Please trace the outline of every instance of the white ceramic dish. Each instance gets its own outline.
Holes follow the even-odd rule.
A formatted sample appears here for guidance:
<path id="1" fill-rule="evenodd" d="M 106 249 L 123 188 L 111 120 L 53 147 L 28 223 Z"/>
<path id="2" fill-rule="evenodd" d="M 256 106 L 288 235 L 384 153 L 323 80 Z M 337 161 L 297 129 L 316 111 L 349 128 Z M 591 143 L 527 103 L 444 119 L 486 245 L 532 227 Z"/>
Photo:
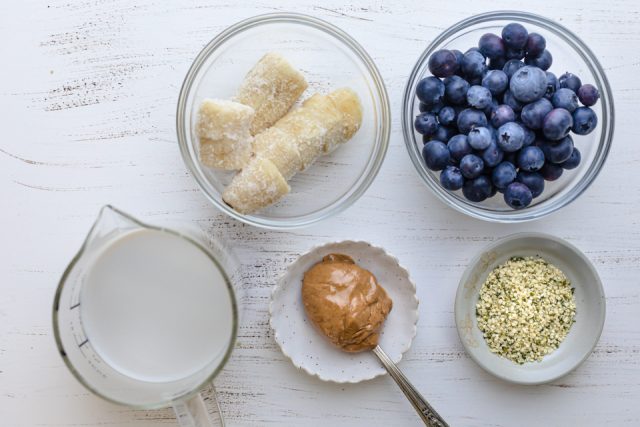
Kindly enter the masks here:
<path id="1" fill-rule="evenodd" d="M 551 382 L 567 374 L 581 364 L 589 356 L 599 340 L 605 320 L 605 297 L 602 285 L 597 272 L 588 258 L 572 245 L 556 237 L 540 233 L 520 233 L 505 237 L 491 244 L 473 259 L 460 280 L 455 301 L 455 319 L 460 339 L 470 357 L 488 372 L 506 381 L 521 384 L 539 384 Z M 488 274 L 498 265 L 515 256 L 533 256 L 538 255 L 560 268 L 568 278 L 575 289 L 576 311 L 576 320 L 565 339 L 557 350 L 544 357 L 542 361 L 519 365 L 490 351 L 477 325 L 476 316 L 476 308 L 479 292 Z"/>
<path id="2" fill-rule="evenodd" d="M 380 337 L 379 345 L 396 364 L 400 361 L 404 352 L 408 350 L 416 333 L 416 325 L 418 318 L 418 301 L 415 294 L 416 288 L 406 269 L 401 266 L 397 259 L 382 249 L 366 242 L 344 241 L 330 243 L 313 248 L 291 264 L 272 292 L 270 307 L 270 325 L 274 333 L 274 337 L 285 356 L 289 358 L 296 367 L 316 376 L 322 380 L 340 383 L 354 383 L 375 378 L 386 373 L 383 367 L 372 352 L 347 353 L 335 347 L 315 329 L 306 316 L 301 297 L 302 278 L 305 271 L 331 253 L 342 253 L 350 256 L 360 265 L 373 273 L 393 301 L 393 307 L 384 324 Z"/>

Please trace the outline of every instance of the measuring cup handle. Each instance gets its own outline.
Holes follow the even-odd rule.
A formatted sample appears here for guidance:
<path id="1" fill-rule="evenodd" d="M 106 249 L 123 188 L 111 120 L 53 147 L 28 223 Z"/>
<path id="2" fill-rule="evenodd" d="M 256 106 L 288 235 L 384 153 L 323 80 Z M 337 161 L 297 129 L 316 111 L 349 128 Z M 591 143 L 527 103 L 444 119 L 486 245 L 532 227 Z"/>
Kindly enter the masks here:
<path id="1" fill-rule="evenodd" d="M 212 427 L 215 425 L 222 427 L 226 426 L 224 420 L 219 403 L 217 399 L 217 394 L 213 383 L 211 383 L 212 395 L 212 399 L 215 404 L 218 423 L 214 424 L 210 419 L 209 412 L 200 392 L 186 401 L 174 403 L 173 407 L 178 423 L 180 427 Z"/>

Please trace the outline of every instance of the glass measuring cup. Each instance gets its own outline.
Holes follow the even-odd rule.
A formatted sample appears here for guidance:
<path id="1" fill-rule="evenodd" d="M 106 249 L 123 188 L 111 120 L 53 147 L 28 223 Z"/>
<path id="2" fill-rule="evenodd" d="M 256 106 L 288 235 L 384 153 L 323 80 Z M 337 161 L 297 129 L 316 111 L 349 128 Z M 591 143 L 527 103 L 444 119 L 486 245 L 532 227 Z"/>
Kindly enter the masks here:
<path id="1" fill-rule="evenodd" d="M 210 383 L 220 371 L 230 356 L 237 335 L 238 311 L 234 289 L 240 278 L 239 263 L 229 248 L 223 248 L 215 241 L 205 246 L 200 235 L 183 227 L 179 231 L 147 225 L 111 206 L 104 206 L 82 246 L 63 274 L 55 295 L 53 310 L 53 324 L 56 343 L 63 360 L 74 376 L 93 393 L 109 401 L 139 409 L 173 408 L 182 427 L 201 427 L 212 425 L 199 390 Z M 175 262 L 177 294 L 163 293 L 172 300 L 158 298 L 154 293 L 164 289 L 152 283 L 143 284 L 136 270 L 145 257 L 151 262 L 165 263 L 157 269 L 167 274 L 167 265 Z M 121 280 L 100 281 L 100 270 L 121 270 Z M 179 269 L 191 266 L 198 262 L 203 274 L 197 275 Z M 158 242 L 170 242 L 172 250 L 169 254 Z M 166 351 L 153 353 L 154 344 L 162 345 Z M 191 367 L 193 351 L 202 355 Z M 168 336 L 175 340 L 175 344 L 161 341 Z M 176 371 L 171 371 L 173 363 L 182 366 Z M 179 283 L 182 273 L 189 282 Z M 197 289 L 190 283 L 195 281 L 201 284 Z M 163 284 L 163 277 L 156 277 L 158 284 Z M 224 422 L 218 406 L 220 425 Z M 127 274 L 137 277 L 127 282 Z M 142 330 L 145 336 L 136 336 Z M 216 324 L 208 320 L 221 320 Z M 115 257 L 119 253 L 127 256 Z"/>

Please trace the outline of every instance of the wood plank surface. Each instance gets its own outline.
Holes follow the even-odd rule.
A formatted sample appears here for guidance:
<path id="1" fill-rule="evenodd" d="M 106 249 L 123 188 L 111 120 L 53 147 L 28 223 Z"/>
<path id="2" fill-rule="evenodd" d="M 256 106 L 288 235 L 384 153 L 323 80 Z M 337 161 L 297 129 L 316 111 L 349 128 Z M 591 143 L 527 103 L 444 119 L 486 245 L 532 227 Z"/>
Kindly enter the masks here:
<path id="1" fill-rule="evenodd" d="M 388 376 L 355 385 L 327 384 L 296 370 L 277 348 L 268 326 L 268 301 L 272 286 L 289 262 L 313 245 L 332 240 L 363 239 L 384 247 L 399 258 L 417 282 L 421 304 L 417 338 L 399 366 L 452 426 L 639 426 L 640 418 L 640 145 L 636 132 L 640 103 L 640 3 L 634 0 L 492 1 L 405 2 L 401 0 L 304 2 L 293 0 L 263 1 L 45 0 L 0 2 L 0 113 L 3 133 L 0 139 L 0 322 L 0 425 L 10 427 L 38 426 L 145 427 L 176 424 L 172 411 L 134 411 L 104 402 L 90 394 L 71 375 L 56 352 L 51 325 L 51 305 L 57 281 L 103 204 L 111 203 L 149 222 L 185 221 L 234 246 L 244 266 L 243 322 L 232 358 L 216 382 L 224 411 L 230 426 L 420 426 L 417 416 Z M 393 122 L 390 148 L 379 175 L 365 195 L 348 210 L 320 224 L 295 232 L 264 231 L 229 219 L 208 203 L 180 159 L 174 126 L 177 97 L 185 73 L 202 46 L 226 26 L 254 15 L 278 11 L 296 11 L 320 17 L 346 30 L 367 49 L 379 67 L 390 95 Z M 400 128 L 401 95 L 409 72 L 428 42 L 450 25 L 473 14 L 496 9 L 525 10 L 543 14 L 569 27 L 586 41 L 604 65 L 614 91 L 616 114 L 615 141 L 608 160 L 596 182 L 575 203 L 540 221 L 518 225 L 493 224 L 468 218 L 446 207 L 423 185 L 408 158 Z M 453 302 L 458 281 L 469 260 L 491 240 L 518 231 L 545 231 L 569 240 L 591 257 L 603 280 L 607 297 L 607 319 L 601 340 L 592 356 L 576 371 L 553 384 L 529 387 L 509 385 L 485 373 L 465 354 L 454 329 Z"/>

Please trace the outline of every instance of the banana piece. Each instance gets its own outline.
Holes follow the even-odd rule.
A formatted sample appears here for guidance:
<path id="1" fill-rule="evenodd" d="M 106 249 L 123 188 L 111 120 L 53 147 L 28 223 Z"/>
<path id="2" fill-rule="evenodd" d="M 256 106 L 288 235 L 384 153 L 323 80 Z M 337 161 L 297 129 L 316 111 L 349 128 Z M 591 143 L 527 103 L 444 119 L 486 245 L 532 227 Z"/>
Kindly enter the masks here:
<path id="1" fill-rule="evenodd" d="M 251 135 L 256 135 L 271 126 L 279 119 L 285 115 L 308 86 L 303 74 L 292 66 L 283 56 L 277 53 L 271 52 L 264 55 L 248 73 L 237 92 L 235 100 L 251 107 L 255 110 L 255 116 L 251 125 Z"/>
<path id="2" fill-rule="evenodd" d="M 221 140 L 213 140 L 206 138 L 200 138 L 199 153 L 200 162 L 209 167 L 227 170 L 240 170 L 249 160 L 252 154 L 251 139 L 246 143 L 239 144 L 238 141 L 225 139 Z"/>
<path id="3" fill-rule="evenodd" d="M 256 136 L 253 147 L 256 157 L 266 156 L 276 165 L 286 179 L 290 178 L 298 171 L 306 169 L 321 155 L 330 153 L 341 144 L 349 140 L 360 127 L 362 119 L 362 111 L 359 99 L 356 93 L 350 89 L 345 88 L 336 90 L 328 95 L 315 94 L 305 101 L 301 107 L 291 111 L 270 128 L 262 133 Z M 296 147 L 298 156 L 293 153 Z"/>
<path id="4" fill-rule="evenodd" d="M 253 144 L 253 151 L 256 157 L 270 160 L 277 168 L 286 180 L 288 180 L 299 171 L 303 168 L 302 159 L 295 140 L 291 138 L 289 134 L 276 126 L 274 126 L 256 135 Z"/>
<path id="5" fill-rule="evenodd" d="M 333 102 L 335 106 L 342 114 L 342 119 L 340 123 L 339 134 L 327 139 L 324 149 L 326 154 L 332 151 L 341 143 L 348 141 L 360 128 L 362 121 L 362 108 L 357 94 L 352 90 L 348 88 L 341 88 L 327 95 Z"/>
<path id="6" fill-rule="evenodd" d="M 350 139 L 360 127 L 362 118 L 360 102 L 356 93 L 349 89 L 340 89 L 328 95 L 316 94 L 304 102 L 300 108 L 292 110 L 271 127 L 255 137 L 253 145 L 254 154 L 246 167 L 233 179 L 223 194 L 223 199 L 241 214 L 252 213 L 273 203 L 289 192 L 290 188 L 286 182 L 297 172 L 306 168 L 320 156 L 333 150 Z"/>
<path id="7" fill-rule="evenodd" d="M 196 131 L 199 138 L 199 153 L 200 161 L 207 166 L 230 170 L 241 169 L 248 161 L 251 155 L 253 138 L 250 132 L 250 127 L 255 115 L 253 108 L 233 101 L 214 99 L 205 99 L 201 104 L 197 115 Z"/>
<path id="8" fill-rule="evenodd" d="M 307 100 L 306 100 L 301 108 L 295 111 L 288 117 L 283 126 L 289 133 L 296 136 L 296 141 L 302 160 L 302 169 L 306 169 L 321 155 L 327 153 L 326 148 L 328 144 L 333 145 L 335 140 L 338 135 L 338 131 L 341 126 L 342 115 L 328 96 L 319 94 L 315 94 Z"/>
<path id="9" fill-rule="evenodd" d="M 290 192 L 290 187 L 287 182 L 274 164 L 268 159 L 253 157 L 247 164 L 233 179 L 222 195 L 223 200 L 241 214 L 249 214 L 276 202 Z"/>

